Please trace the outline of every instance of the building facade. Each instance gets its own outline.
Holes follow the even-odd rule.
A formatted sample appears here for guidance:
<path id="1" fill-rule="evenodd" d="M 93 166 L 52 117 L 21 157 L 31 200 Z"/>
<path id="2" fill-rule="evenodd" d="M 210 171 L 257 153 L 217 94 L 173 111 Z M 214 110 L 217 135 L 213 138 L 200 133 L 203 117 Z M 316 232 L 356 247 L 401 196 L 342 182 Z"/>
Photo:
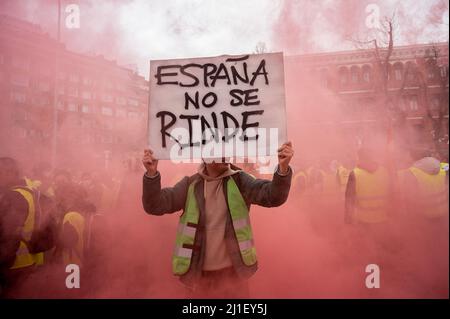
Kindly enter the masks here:
<path id="1" fill-rule="evenodd" d="M 313 133 L 325 150 L 338 152 L 340 148 L 354 149 L 358 139 L 371 134 L 371 130 L 387 120 L 391 121 L 394 134 L 401 132 L 403 142 L 420 144 L 438 148 L 444 157 L 448 155 L 449 82 L 448 43 L 429 44 L 394 47 L 391 56 L 386 60 L 387 50 L 381 49 L 378 53 L 373 49 L 291 56 L 286 58 L 285 65 L 288 108 L 296 107 L 296 112 L 288 110 L 291 114 L 298 114 L 292 127 L 303 127 L 302 133 L 309 140 Z M 347 141 L 348 144 L 337 143 L 336 141 Z"/>
<path id="2" fill-rule="evenodd" d="M 20 157 L 32 158 L 36 162 L 50 162 L 54 124 L 54 105 L 57 104 L 57 125 L 56 162 L 57 166 L 67 166 L 93 163 L 107 168 L 114 162 L 120 162 L 133 153 L 141 149 L 146 142 L 147 111 L 148 99 L 148 81 L 134 71 L 120 66 L 114 61 L 109 61 L 101 56 L 90 56 L 72 52 L 46 34 L 36 25 L 2 15 L 0 19 L 0 58 L 1 134 L 2 154 Z"/>

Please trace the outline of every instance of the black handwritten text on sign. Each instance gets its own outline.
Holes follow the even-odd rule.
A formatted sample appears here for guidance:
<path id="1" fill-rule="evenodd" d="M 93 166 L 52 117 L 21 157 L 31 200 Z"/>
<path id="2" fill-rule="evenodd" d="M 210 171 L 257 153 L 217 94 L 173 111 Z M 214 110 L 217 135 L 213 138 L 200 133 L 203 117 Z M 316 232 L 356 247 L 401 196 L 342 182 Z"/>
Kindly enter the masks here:
<path id="1" fill-rule="evenodd" d="M 210 143 L 232 143 L 238 139 L 240 143 L 248 143 L 269 137 L 269 129 L 277 129 L 277 145 L 281 144 L 286 138 L 285 98 L 283 57 L 282 53 L 263 54 L 170 60 L 153 60 L 150 64 L 149 143 L 157 158 L 169 160 L 175 150 L 184 157 L 209 157 L 203 153 L 183 151 L 204 148 Z M 261 155 L 274 155 L 274 150 L 266 147 Z M 267 130 L 267 137 L 257 134 L 262 129 Z"/>

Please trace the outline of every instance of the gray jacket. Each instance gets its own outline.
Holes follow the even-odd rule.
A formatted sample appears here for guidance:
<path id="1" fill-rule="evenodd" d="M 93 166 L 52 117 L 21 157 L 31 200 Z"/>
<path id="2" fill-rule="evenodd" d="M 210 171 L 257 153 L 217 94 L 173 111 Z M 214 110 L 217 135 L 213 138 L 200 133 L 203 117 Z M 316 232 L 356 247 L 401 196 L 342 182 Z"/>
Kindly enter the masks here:
<path id="1" fill-rule="evenodd" d="M 148 214 L 155 215 L 162 215 L 176 212 L 184 209 L 188 188 L 194 180 L 199 179 L 194 191 L 200 212 L 200 218 L 195 241 L 190 270 L 180 278 L 187 286 L 192 286 L 201 274 L 202 267 L 204 256 L 204 242 L 206 239 L 204 233 L 204 228 L 205 222 L 204 217 L 205 201 L 203 192 L 204 182 L 200 175 L 196 174 L 190 177 L 185 177 L 172 187 L 165 188 L 161 189 L 161 179 L 159 173 L 156 177 L 150 178 L 144 175 L 143 180 L 143 193 L 142 200 L 144 209 Z M 226 197 L 226 183 L 229 178 L 233 177 L 249 209 L 252 203 L 258 205 L 265 207 L 276 207 L 281 205 L 287 200 L 289 192 L 292 175 L 292 170 L 290 169 L 286 177 L 274 172 L 272 181 L 260 179 L 256 179 L 245 172 L 241 171 L 231 177 L 227 177 L 223 179 L 223 187 Z M 242 278 L 248 278 L 256 272 L 257 268 L 257 264 L 250 266 L 246 266 L 242 261 L 237 241 L 235 237 L 230 214 L 227 214 L 225 237 L 226 245 L 236 273 Z"/>

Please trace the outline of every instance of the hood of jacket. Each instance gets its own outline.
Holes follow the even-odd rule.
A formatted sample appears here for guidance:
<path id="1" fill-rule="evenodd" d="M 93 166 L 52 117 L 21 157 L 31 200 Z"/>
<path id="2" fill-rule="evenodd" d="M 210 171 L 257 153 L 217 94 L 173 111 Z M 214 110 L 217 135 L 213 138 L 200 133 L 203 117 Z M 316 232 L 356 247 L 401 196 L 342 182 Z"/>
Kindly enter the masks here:
<path id="1" fill-rule="evenodd" d="M 412 166 L 422 170 L 423 171 L 429 174 L 434 175 L 438 174 L 440 171 L 440 161 L 437 159 L 433 157 L 425 157 L 415 162 Z"/>
<path id="2" fill-rule="evenodd" d="M 238 173 L 240 170 L 239 168 L 231 164 L 228 164 L 228 169 L 226 170 L 221 174 L 216 177 L 212 177 L 208 175 L 207 175 L 205 162 L 204 164 L 203 162 L 198 169 L 198 173 L 205 181 L 209 181 L 220 180 L 228 176 L 231 176 Z"/>

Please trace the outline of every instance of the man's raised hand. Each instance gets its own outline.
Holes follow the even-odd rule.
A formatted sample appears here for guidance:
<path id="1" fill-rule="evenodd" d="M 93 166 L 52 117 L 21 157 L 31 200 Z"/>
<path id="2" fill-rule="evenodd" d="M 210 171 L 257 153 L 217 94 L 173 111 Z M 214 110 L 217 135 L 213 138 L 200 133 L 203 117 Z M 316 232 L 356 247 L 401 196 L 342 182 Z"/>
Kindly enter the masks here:
<path id="1" fill-rule="evenodd" d="M 153 151 L 149 149 L 144 149 L 144 155 L 142 161 L 143 164 L 147 171 L 147 175 L 151 177 L 156 175 L 157 174 L 157 170 L 158 160 L 154 158 L 153 153 Z"/>
<path id="2" fill-rule="evenodd" d="M 281 147 L 278 150 L 278 156 L 279 170 L 281 174 L 287 174 L 289 170 L 289 163 L 293 156 L 294 152 L 292 147 L 292 143 L 289 141 L 290 142 L 283 143 Z"/>

